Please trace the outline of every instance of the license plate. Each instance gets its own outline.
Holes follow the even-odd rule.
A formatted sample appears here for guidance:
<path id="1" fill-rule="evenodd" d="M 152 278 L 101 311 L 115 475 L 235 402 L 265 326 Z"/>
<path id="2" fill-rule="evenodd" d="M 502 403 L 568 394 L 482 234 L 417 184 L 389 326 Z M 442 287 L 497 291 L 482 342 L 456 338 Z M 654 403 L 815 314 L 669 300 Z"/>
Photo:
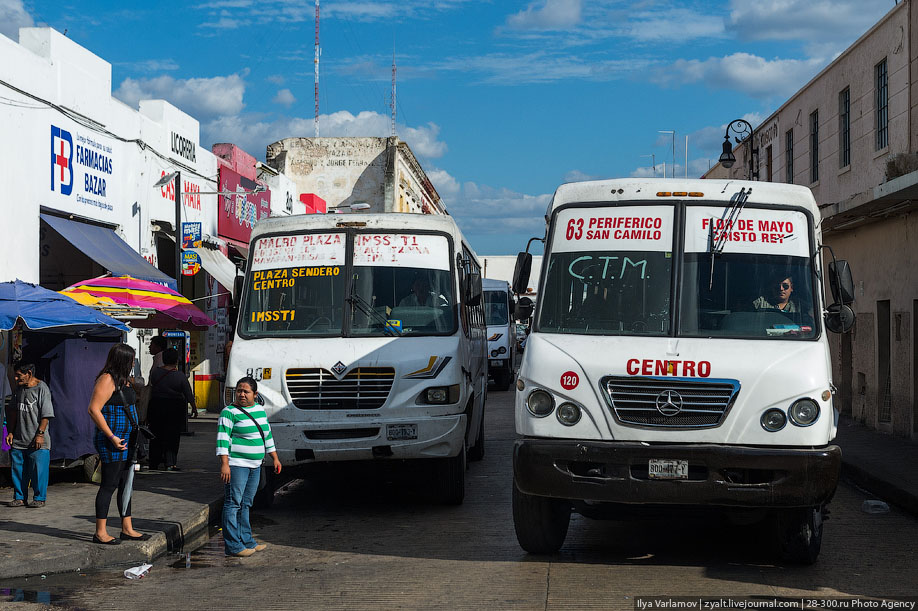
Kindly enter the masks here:
<path id="1" fill-rule="evenodd" d="M 649 466 L 648 474 L 650 479 L 688 479 L 688 462 L 685 460 L 673 460 L 649 459 Z"/>
<path id="2" fill-rule="evenodd" d="M 387 440 L 392 441 L 409 440 L 413 440 L 417 439 L 417 424 L 389 424 L 387 427 Z"/>

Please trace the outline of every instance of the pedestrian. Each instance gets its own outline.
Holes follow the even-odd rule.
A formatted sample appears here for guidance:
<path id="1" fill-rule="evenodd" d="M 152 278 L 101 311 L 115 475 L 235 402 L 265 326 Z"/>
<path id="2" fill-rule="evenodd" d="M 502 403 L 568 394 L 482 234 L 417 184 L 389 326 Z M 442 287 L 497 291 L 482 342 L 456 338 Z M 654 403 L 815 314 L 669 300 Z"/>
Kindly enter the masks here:
<path id="1" fill-rule="evenodd" d="M 163 360 L 164 357 L 163 352 L 166 350 L 167 346 L 166 338 L 161 335 L 151 337 L 148 350 L 153 357 L 153 364 L 151 368 L 151 372 L 157 368 L 162 367 L 164 363 Z"/>
<path id="2" fill-rule="evenodd" d="M 26 506 L 33 508 L 40 508 L 45 506 L 49 472 L 51 440 L 48 431 L 49 422 L 54 416 L 50 390 L 45 382 L 36 377 L 34 364 L 29 363 L 17 363 L 14 367 L 15 390 L 7 411 L 7 428 L 6 443 L 10 446 L 11 474 L 15 498 L 9 503 L 10 507 Z M 30 482 L 33 493 L 33 501 L 28 505 L 28 490 Z"/>
<path id="3" fill-rule="evenodd" d="M 178 351 L 174 348 L 168 348 L 163 353 L 164 366 L 150 372 L 150 402 L 148 412 L 148 420 L 155 438 L 150 441 L 150 451 L 149 464 L 151 469 L 157 469 L 160 463 L 164 462 L 167 471 L 178 471 L 177 456 L 188 404 L 192 405 L 193 413 L 197 413 L 195 398 L 186 375 L 177 369 Z"/>
<path id="4" fill-rule="evenodd" d="M 220 477 L 224 484 L 224 502 L 222 522 L 226 556 L 246 557 L 266 548 L 266 544 L 257 542 L 252 535 L 249 514 L 260 479 L 262 463 L 267 453 L 273 460 L 274 474 L 281 474 L 281 464 L 278 458 L 270 427 L 263 406 L 256 404 L 257 383 L 252 377 L 242 377 L 235 386 L 235 402 L 223 409 L 218 422 L 216 455 L 221 459 Z"/>
<path id="5" fill-rule="evenodd" d="M 94 444 L 101 461 L 101 483 L 95 499 L 96 528 L 93 537 L 94 543 L 112 545 L 117 544 L 121 541 L 109 535 L 106 526 L 112 496 L 117 487 L 117 504 L 121 521 L 121 540 L 147 540 L 151 535 L 138 533 L 132 526 L 131 500 L 134 470 L 132 465 L 138 436 L 138 428 L 136 408 L 136 392 L 132 385 L 131 372 L 135 354 L 134 349 L 124 344 L 115 344 L 109 351 L 105 365 L 96 378 L 88 410 L 91 417 L 97 428 L 94 438 Z"/>

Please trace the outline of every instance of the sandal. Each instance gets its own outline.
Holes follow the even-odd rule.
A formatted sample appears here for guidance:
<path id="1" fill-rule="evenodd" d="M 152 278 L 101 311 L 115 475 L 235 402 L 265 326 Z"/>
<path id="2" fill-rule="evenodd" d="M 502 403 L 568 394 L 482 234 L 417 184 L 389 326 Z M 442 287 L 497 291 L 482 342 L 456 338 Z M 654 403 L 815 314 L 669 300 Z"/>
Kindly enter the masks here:
<path id="1" fill-rule="evenodd" d="M 20 499 L 14 499 L 14 500 L 8 503 L 8 507 L 21 507 L 25 505 L 25 504 L 24 500 Z"/>
<path id="2" fill-rule="evenodd" d="M 104 541 L 94 534 L 92 538 L 92 542 L 103 545 L 120 545 L 120 540 L 114 537 L 108 541 Z"/>

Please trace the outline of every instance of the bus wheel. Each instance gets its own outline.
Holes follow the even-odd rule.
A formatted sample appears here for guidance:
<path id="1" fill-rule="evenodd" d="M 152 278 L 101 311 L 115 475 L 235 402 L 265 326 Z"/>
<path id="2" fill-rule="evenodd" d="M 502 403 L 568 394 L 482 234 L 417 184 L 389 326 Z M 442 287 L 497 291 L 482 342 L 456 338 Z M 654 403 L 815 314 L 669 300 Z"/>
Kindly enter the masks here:
<path id="1" fill-rule="evenodd" d="M 479 433 L 475 443 L 468 451 L 468 461 L 480 461 L 484 458 L 485 450 L 484 444 L 485 440 L 485 424 L 484 415 L 482 412 L 482 417 L 479 429 Z"/>
<path id="2" fill-rule="evenodd" d="M 512 375 L 510 370 L 502 370 L 495 374 L 495 383 L 498 390 L 502 391 L 506 391 L 510 388 L 512 380 Z"/>
<path id="3" fill-rule="evenodd" d="M 519 544 L 525 551 L 535 554 L 549 554 L 557 552 L 563 544 L 569 527 L 571 508 L 569 503 L 561 500 L 530 495 L 521 492 L 514 482 L 512 498 L 512 510 L 515 529 Z"/>
<path id="4" fill-rule="evenodd" d="M 458 455 L 454 457 L 439 459 L 438 479 L 439 499 L 441 503 L 451 505 L 461 505 L 464 499 L 465 489 L 465 474 L 467 465 L 466 461 L 467 457 L 465 443 L 463 442 L 462 449 Z"/>
<path id="5" fill-rule="evenodd" d="M 824 527 L 824 506 L 786 510 L 778 515 L 779 538 L 783 559 L 794 564 L 810 565 L 816 562 L 821 549 L 821 544 Z"/>
<path id="6" fill-rule="evenodd" d="M 275 475 L 271 469 L 263 468 L 261 476 L 264 480 L 264 486 L 259 489 L 256 493 L 253 500 L 253 508 L 258 509 L 270 509 L 273 505 L 277 484 Z"/>

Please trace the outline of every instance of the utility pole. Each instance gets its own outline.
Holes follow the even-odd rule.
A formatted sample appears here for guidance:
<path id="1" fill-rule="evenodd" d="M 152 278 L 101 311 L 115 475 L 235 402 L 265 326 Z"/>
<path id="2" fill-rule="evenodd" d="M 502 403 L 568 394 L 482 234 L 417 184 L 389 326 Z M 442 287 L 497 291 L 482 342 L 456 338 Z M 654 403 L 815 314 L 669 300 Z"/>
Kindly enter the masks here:
<path id="1" fill-rule="evenodd" d="M 314 98 L 315 106 L 314 133 L 316 139 L 319 135 L 319 71 L 320 49 L 319 45 L 320 7 L 320 0 L 316 0 L 315 5 L 315 50 L 314 65 L 315 77 Z"/>
<path id="2" fill-rule="evenodd" d="M 390 134 L 392 137 L 396 137 L 396 75 L 397 71 L 395 55 L 395 48 L 393 45 L 392 71 L 391 80 L 391 98 L 390 102 L 391 122 Z"/>
<path id="3" fill-rule="evenodd" d="M 182 205 L 181 182 L 181 175 L 180 171 L 176 171 L 174 179 L 175 207 L 175 226 L 174 230 L 175 236 L 175 269 L 176 291 L 181 293 L 182 251 L 182 237 L 181 214 Z"/>

